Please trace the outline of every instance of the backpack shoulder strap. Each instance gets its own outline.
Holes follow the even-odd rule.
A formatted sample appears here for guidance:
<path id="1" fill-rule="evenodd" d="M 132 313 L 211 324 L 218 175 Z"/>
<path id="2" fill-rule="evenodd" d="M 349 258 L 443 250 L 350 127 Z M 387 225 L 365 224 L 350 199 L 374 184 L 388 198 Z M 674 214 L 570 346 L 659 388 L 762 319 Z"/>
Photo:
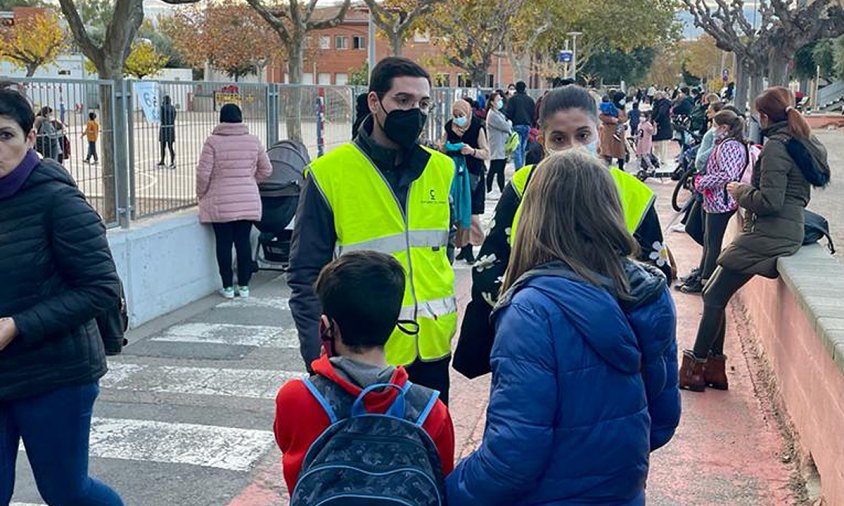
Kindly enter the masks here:
<path id="1" fill-rule="evenodd" d="M 330 385 L 334 382 L 326 381 L 320 376 L 315 376 L 312 378 L 303 378 L 303 383 L 312 395 L 319 403 L 326 413 L 331 424 L 335 423 L 340 419 L 337 414 L 336 408 L 338 407 L 337 396 L 331 394 L 327 397 L 320 391 L 328 389 L 329 393 L 332 391 Z M 345 414 L 342 410 L 341 413 Z"/>
<path id="2" fill-rule="evenodd" d="M 407 381 L 405 388 L 405 396 L 406 408 L 405 419 L 413 423 L 418 427 L 422 427 L 427 420 L 440 396 L 440 392 Z"/>

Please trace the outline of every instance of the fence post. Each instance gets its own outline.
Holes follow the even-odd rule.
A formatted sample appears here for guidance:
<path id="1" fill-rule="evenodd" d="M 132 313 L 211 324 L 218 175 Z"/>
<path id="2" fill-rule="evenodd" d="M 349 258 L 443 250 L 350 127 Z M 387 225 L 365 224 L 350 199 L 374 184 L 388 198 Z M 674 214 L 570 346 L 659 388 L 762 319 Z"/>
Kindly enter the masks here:
<path id="1" fill-rule="evenodd" d="M 279 96 L 278 85 L 275 83 L 269 83 L 267 86 L 267 105 L 266 109 L 267 115 L 267 149 L 279 141 L 279 134 L 278 130 L 279 120 Z"/>
<path id="2" fill-rule="evenodd" d="M 131 109 L 131 97 L 126 80 L 113 81 L 114 99 L 113 116 L 114 132 L 114 175 L 116 179 L 117 197 L 117 213 L 119 225 L 123 228 L 129 228 L 132 212 L 130 198 L 130 174 L 132 170 L 129 155 L 128 127 L 129 117 L 128 113 Z"/>
<path id="3" fill-rule="evenodd" d="M 135 169 L 135 145 L 136 141 L 134 133 L 134 121 L 135 117 L 133 104 L 134 100 L 127 101 L 129 109 L 127 116 L 127 133 L 128 161 L 129 201 L 129 215 L 131 220 L 136 220 L 137 204 Z M 127 85 L 128 90 L 131 86 L 132 96 L 134 93 L 134 84 L 132 83 Z"/>

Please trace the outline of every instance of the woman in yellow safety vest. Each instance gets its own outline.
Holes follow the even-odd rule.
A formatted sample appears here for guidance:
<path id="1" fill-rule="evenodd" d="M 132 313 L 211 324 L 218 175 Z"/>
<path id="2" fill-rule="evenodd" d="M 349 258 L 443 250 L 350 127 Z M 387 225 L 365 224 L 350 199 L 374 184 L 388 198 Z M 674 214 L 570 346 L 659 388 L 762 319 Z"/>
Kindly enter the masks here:
<path id="1" fill-rule="evenodd" d="M 497 205 L 489 234 L 484 242 L 473 270 L 472 298 L 465 312 L 458 344 L 453 360 L 453 367 L 469 378 L 489 373 L 489 357 L 495 332 L 489 321 L 489 316 L 498 296 L 509 259 L 523 194 L 528 190 L 534 166 L 526 166 L 516 172 L 504 191 Z M 569 85 L 552 91 L 544 98 L 539 117 L 540 139 L 546 153 L 561 151 L 573 148 L 584 148 L 597 157 L 599 119 L 596 103 L 584 88 L 574 85 Z M 611 166 L 610 171 L 620 195 L 626 225 L 639 244 L 639 259 L 652 263 L 661 269 L 670 279 L 673 275 L 658 216 L 654 207 L 655 195 L 653 191 L 633 176 Z"/>

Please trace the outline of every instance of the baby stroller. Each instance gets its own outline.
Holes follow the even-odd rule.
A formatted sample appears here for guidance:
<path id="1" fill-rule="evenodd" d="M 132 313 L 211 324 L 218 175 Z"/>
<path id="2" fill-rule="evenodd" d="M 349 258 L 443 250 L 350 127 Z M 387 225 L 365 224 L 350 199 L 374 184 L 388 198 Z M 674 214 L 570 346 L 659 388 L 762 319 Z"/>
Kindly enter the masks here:
<path id="1" fill-rule="evenodd" d="M 269 178 L 258 185 L 263 208 L 262 220 L 255 224 L 260 233 L 254 259 L 255 270 L 270 270 L 285 271 L 288 266 L 292 233 L 291 225 L 297 208 L 301 189 L 304 184 L 304 171 L 310 160 L 306 147 L 300 142 L 292 140 L 283 140 L 273 145 L 267 152 L 274 171 Z"/>

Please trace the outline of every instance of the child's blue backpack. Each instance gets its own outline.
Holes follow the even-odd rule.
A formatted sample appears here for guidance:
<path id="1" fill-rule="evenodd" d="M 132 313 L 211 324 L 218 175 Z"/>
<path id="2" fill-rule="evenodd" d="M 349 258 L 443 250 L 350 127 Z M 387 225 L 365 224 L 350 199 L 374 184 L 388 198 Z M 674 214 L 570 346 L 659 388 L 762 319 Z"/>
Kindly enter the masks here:
<path id="1" fill-rule="evenodd" d="M 366 387 L 355 400 L 337 384 L 320 376 L 304 380 L 305 385 L 326 411 L 331 424 L 310 447 L 305 457 L 297 484 L 291 496 L 291 506 L 445 506 L 445 489 L 441 463 L 435 444 L 422 426 L 438 400 L 439 392 L 406 382 L 404 388 L 391 384 L 377 384 Z M 364 406 L 364 397 L 375 389 L 395 388 L 399 393 L 385 414 L 368 413 Z"/>

